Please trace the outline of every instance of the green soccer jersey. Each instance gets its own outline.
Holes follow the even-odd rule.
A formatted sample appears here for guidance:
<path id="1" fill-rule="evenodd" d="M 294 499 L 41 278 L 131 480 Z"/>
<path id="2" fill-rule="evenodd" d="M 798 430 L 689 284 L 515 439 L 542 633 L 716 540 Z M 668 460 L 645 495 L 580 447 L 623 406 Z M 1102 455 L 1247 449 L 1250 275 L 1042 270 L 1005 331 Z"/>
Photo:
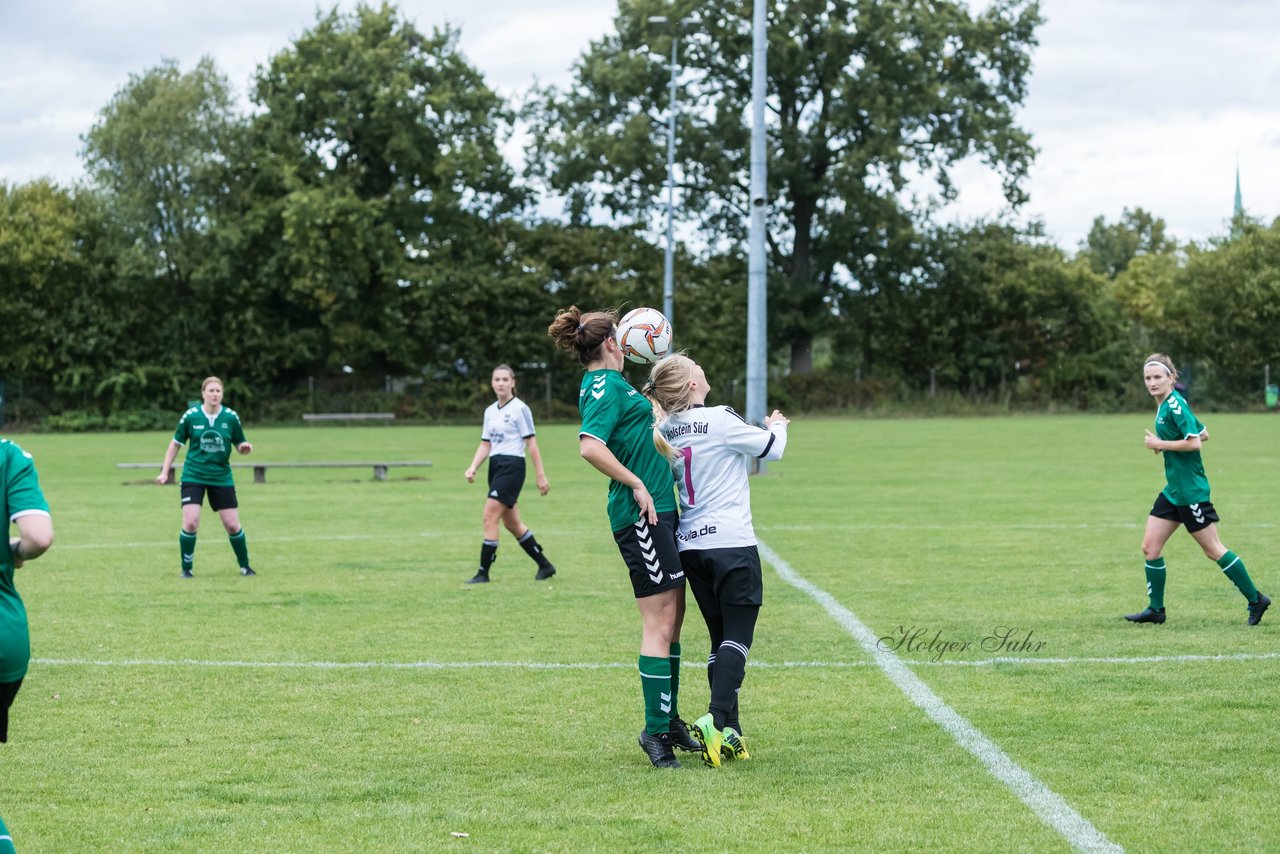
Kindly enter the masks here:
<path id="1" fill-rule="evenodd" d="M 601 369 L 585 372 L 580 391 L 579 405 L 582 421 L 580 434 L 596 438 L 605 444 L 621 464 L 640 478 L 652 496 L 657 512 L 675 511 L 674 482 L 670 464 L 657 450 L 653 441 L 653 413 L 650 401 L 634 389 L 617 370 Z M 617 531 L 631 526 L 639 519 L 640 511 L 630 488 L 611 479 L 608 494 L 608 513 L 612 530 Z"/>
<path id="2" fill-rule="evenodd" d="M 181 482 L 213 486 L 233 486 L 234 482 L 229 462 L 232 450 L 246 440 L 239 416 L 234 410 L 224 406 L 212 417 L 201 406 L 189 408 L 182 416 L 172 439 L 179 444 L 189 444 L 182 470 Z"/>
<path id="3" fill-rule="evenodd" d="M 24 605 L 14 585 L 15 568 L 7 537 L 0 551 L 0 682 L 14 682 L 26 675 L 30 652 L 27 617 Z M 8 440 L 0 439 L 0 484 L 3 488 L 4 516 L 8 522 L 29 514 L 49 514 L 48 505 L 41 491 L 31 455 Z"/>
<path id="4" fill-rule="evenodd" d="M 1203 465 L 1200 450 L 1182 452 L 1166 451 L 1162 452 L 1167 482 L 1163 492 L 1170 502 L 1178 506 L 1186 506 L 1210 501 L 1210 487 Z M 1206 427 L 1194 414 L 1185 400 L 1177 391 L 1171 391 L 1168 397 L 1161 403 L 1156 417 L 1155 432 L 1159 439 L 1170 441 L 1177 441 L 1201 434 Z"/>

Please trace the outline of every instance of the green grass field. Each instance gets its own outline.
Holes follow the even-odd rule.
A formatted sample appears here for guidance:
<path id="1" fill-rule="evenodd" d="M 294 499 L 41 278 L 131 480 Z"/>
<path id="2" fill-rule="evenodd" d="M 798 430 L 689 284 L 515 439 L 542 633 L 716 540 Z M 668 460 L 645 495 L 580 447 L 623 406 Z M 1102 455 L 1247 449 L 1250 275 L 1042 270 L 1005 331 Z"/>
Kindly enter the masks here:
<path id="1" fill-rule="evenodd" d="M 634 742 L 643 722 L 635 664 L 640 622 L 603 513 L 605 481 L 578 458 L 573 425 L 542 426 L 539 437 L 553 491 L 544 499 L 528 486 L 521 510 L 560 571 L 551 582 L 534 583 L 534 566 L 505 532 L 490 586 L 464 587 L 478 556 L 483 488 L 463 480 L 479 428 L 252 428 L 259 460 L 432 459 L 435 468 L 394 470 L 386 483 L 362 469 L 272 470 L 262 486 L 239 473 L 241 512 L 258 578 L 240 578 L 217 516 L 205 509 L 192 582 L 177 578 L 178 494 L 113 464 L 161 459 L 167 434 L 14 436 L 35 455 L 58 534 L 53 550 L 17 573 L 31 618 L 34 663 L 11 714 L 11 743 L 0 748 L 0 810 L 20 851 L 565 851 L 1070 850 L 1081 838 L 1055 828 L 906 695 L 814 592 L 823 593 L 881 638 L 919 631 L 919 643 L 895 653 L 937 698 L 1112 845 L 1132 850 L 1259 850 L 1280 846 L 1280 821 L 1268 800 L 1280 784 L 1271 741 L 1280 701 L 1280 611 L 1249 629 L 1242 597 L 1183 532 L 1169 543 L 1168 624 L 1131 626 L 1120 616 L 1145 605 L 1140 526 L 1163 480 L 1161 462 L 1141 445 L 1149 415 L 948 420 L 795 420 L 786 459 L 752 482 L 757 534 L 803 584 L 788 584 L 766 563 L 765 601 L 740 702 L 753 759 L 712 771 L 691 755 L 678 771 L 654 771 Z M 1225 542 L 1245 559 L 1260 589 L 1279 595 L 1276 418 L 1216 415 L 1205 454 Z M 690 602 L 680 709 L 689 720 L 706 710 L 706 631 Z M 981 648 L 1002 626 L 1030 644 L 1014 651 Z"/>

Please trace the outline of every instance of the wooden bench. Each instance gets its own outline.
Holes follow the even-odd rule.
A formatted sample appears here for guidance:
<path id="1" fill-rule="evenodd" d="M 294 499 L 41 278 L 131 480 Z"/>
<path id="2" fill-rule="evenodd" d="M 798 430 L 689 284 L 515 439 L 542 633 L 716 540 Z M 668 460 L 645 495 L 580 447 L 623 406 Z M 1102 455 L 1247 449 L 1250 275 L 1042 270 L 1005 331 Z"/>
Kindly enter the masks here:
<path id="1" fill-rule="evenodd" d="M 267 468 L 362 468 L 371 467 L 375 480 L 386 481 L 389 468 L 410 467 L 431 467 L 432 461 L 341 461 L 335 462 L 305 461 L 303 462 L 247 462 L 229 464 L 234 468 L 252 468 L 254 473 L 254 483 L 265 483 Z M 117 463 L 117 469 L 140 469 L 147 468 L 158 469 L 162 466 L 157 463 Z M 176 469 L 181 468 L 181 462 L 172 467 Z"/>
<path id="2" fill-rule="evenodd" d="M 395 419 L 395 414 L 388 412 L 352 412 L 348 413 L 306 413 L 302 414 L 302 420 L 310 422 L 331 421 L 389 421 Z"/>

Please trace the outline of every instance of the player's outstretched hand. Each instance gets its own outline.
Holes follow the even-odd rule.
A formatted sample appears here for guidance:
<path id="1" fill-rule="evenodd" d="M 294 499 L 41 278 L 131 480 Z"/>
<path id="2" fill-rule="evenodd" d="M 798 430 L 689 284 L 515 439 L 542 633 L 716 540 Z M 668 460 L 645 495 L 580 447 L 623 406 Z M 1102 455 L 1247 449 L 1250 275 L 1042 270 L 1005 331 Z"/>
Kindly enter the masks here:
<path id="1" fill-rule="evenodd" d="M 766 428 L 770 427 L 775 423 L 780 423 L 784 425 L 789 425 L 790 421 L 779 410 L 775 409 L 772 414 L 764 419 Z"/>

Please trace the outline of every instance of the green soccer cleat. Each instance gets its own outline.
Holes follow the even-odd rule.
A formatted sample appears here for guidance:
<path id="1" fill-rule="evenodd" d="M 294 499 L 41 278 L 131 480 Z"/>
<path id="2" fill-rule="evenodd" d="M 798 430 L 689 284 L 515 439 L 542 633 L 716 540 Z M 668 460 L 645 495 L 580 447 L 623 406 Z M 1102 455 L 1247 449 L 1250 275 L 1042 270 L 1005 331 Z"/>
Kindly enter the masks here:
<path id="1" fill-rule="evenodd" d="M 702 745 L 702 758 L 705 764 L 711 767 L 719 767 L 721 763 L 721 746 L 723 738 L 723 733 L 715 727 L 712 715 L 708 713 L 697 719 L 689 729 Z"/>
<path id="2" fill-rule="evenodd" d="M 750 758 L 745 743 L 745 739 L 733 727 L 727 727 L 723 730 L 722 737 L 721 753 L 725 757 L 737 760 L 746 760 Z"/>

